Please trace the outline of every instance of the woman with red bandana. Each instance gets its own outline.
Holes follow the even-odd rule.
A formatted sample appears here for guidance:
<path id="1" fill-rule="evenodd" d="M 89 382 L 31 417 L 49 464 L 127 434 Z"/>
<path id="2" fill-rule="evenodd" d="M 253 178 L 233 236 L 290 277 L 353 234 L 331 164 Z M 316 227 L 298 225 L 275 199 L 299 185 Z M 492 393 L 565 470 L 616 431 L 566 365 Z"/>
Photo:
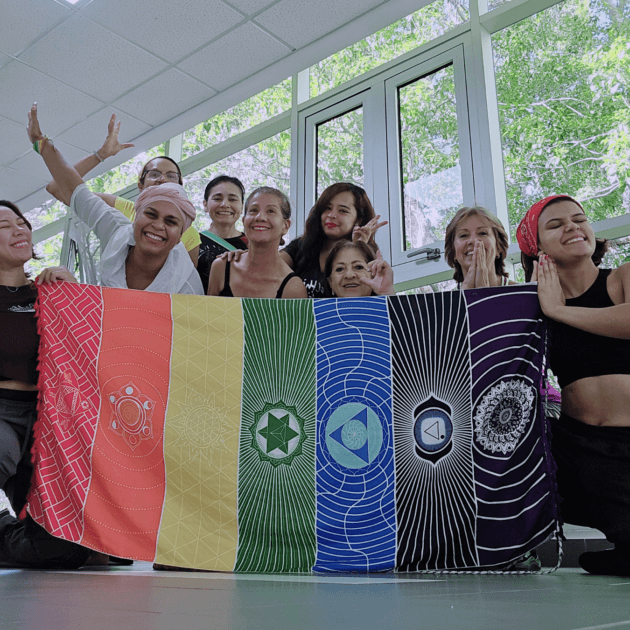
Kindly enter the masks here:
<path id="1" fill-rule="evenodd" d="M 537 281 L 541 308 L 551 321 L 551 342 L 550 365 L 562 388 L 562 415 L 553 425 L 553 450 L 558 468 L 557 475 L 562 514 L 565 521 L 598 529 L 616 546 L 612 550 L 583 553 L 578 560 L 583 569 L 593 574 L 630 576 L 630 263 L 614 269 L 598 269 L 606 248 L 606 240 L 596 238 L 580 203 L 566 194 L 545 198 L 531 207 L 518 227 L 517 234 L 527 281 Z"/>

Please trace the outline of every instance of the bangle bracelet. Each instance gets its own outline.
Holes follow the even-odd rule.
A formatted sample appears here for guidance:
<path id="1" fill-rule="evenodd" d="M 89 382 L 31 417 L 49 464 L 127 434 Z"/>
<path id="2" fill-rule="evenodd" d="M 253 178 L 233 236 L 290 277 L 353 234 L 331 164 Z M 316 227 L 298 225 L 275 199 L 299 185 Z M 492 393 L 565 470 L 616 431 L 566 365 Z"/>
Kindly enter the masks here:
<path id="1" fill-rule="evenodd" d="M 102 158 L 98 152 L 98 150 L 94 150 L 93 153 L 93 154 L 101 163 L 104 162 L 104 158 Z"/>

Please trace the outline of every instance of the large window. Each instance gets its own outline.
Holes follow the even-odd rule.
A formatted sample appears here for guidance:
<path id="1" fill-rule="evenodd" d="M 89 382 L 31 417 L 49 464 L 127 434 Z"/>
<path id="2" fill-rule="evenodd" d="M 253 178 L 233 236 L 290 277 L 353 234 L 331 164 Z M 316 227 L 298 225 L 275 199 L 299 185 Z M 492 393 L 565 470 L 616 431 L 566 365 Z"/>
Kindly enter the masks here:
<path id="1" fill-rule="evenodd" d="M 565 192 L 581 200 L 591 220 L 599 220 L 630 212 L 630 3 L 593 0 L 567 0 L 495 34 L 493 44 L 510 223 L 513 230 L 530 204 L 547 195 Z"/>

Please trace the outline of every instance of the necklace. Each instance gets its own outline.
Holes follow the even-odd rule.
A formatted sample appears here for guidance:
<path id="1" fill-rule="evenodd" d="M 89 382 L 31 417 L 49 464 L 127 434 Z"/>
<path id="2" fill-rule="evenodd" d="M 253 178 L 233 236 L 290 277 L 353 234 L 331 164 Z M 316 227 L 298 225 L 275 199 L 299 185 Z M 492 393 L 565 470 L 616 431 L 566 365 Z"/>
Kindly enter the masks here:
<path id="1" fill-rule="evenodd" d="M 15 287 L 5 286 L 5 287 L 8 291 L 12 293 L 16 293 L 19 289 L 21 287 Z"/>

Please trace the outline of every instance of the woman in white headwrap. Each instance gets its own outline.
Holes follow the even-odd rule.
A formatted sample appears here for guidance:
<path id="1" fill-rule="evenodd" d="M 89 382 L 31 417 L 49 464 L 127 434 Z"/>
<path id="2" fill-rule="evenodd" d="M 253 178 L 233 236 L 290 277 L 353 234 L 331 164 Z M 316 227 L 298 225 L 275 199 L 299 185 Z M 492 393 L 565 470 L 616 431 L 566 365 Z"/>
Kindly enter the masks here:
<path id="1" fill-rule="evenodd" d="M 184 246 L 180 242 L 182 234 L 189 228 L 195 217 L 196 211 L 180 184 L 171 183 L 145 188 L 135 203 L 136 217 L 133 223 L 89 190 L 75 169 L 66 162 L 51 140 L 42 134 L 37 119 L 37 107 L 35 103 L 29 114 L 28 136 L 36 151 L 41 154 L 51 174 L 65 197 L 71 199 L 70 208 L 94 230 L 101 244 L 100 277 L 103 286 L 171 293 L 203 294 L 203 288 L 197 272 Z"/>

